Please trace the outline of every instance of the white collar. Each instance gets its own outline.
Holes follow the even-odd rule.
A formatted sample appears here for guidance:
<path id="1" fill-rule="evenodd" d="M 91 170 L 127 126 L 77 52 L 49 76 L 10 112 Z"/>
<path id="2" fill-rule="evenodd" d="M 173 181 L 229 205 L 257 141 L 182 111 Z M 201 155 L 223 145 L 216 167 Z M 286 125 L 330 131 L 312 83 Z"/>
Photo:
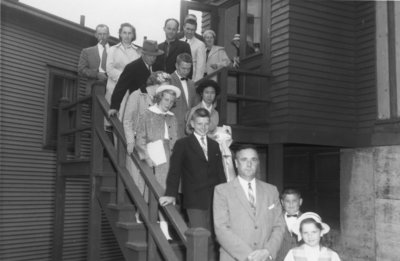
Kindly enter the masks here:
<path id="1" fill-rule="evenodd" d="M 252 188 L 254 189 L 255 187 L 255 183 L 256 179 L 254 178 L 250 181 L 248 181 L 244 179 L 240 176 L 239 175 L 237 176 L 239 181 L 242 186 L 248 187 L 248 183 L 251 183 Z"/>
<path id="2" fill-rule="evenodd" d="M 208 107 L 206 103 L 202 100 L 202 104 L 203 108 L 207 109 L 211 114 L 212 108 L 213 110 L 213 105 L 212 104 Z"/>
<path id="3" fill-rule="evenodd" d="M 159 114 L 166 115 L 164 114 L 173 115 L 175 114 L 170 111 L 164 112 L 159 109 L 157 105 L 158 104 L 155 104 L 151 106 L 148 109 L 152 112 L 157 113 L 155 114 Z"/>
<path id="4" fill-rule="evenodd" d="M 109 43 L 106 43 L 106 45 L 104 46 L 107 50 L 109 47 Z M 98 47 L 103 48 L 103 45 L 99 43 L 97 45 Z"/>

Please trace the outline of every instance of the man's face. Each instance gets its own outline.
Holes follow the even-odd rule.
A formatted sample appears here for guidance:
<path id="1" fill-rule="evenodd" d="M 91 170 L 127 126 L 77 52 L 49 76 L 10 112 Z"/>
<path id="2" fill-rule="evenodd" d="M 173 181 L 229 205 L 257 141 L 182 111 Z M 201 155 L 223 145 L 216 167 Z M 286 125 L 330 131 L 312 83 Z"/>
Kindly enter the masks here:
<path id="1" fill-rule="evenodd" d="M 208 132 L 209 128 L 209 121 L 210 121 L 209 117 L 197 117 L 195 118 L 190 121 L 192 128 L 193 128 L 195 133 L 201 136 L 205 136 Z"/>
<path id="2" fill-rule="evenodd" d="M 152 55 L 144 54 L 142 54 L 142 57 L 145 63 L 150 66 L 153 65 L 156 59 L 156 56 Z"/>
<path id="3" fill-rule="evenodd" d="M 100 44 L 105 45 L 107 43 L 109 36 L 109 31 L 107 27 L 98 27 L 95 35 L 97 39 Z"/>
<path id="4" fill-rule="evenodd" d="M 191 68 L 192 64 L 191 63 L 181 62 L 179 64 L 177 63 L 176 65 L 176 69 L 179 75 L 183 77 L 187 77 L 189 75 Z"/>
<path id="5" fill-rule="evenodd" d="M 178 28 L 178 26 L 176 22 L 172 20 L 168 21 L 164 28 L 165 36 L 166 34 L 166 39 L 171 41 L 174 40 L 175 40 L 177 34 Z"/>
<path id="6" fill-rule="evenodd" d="M 248 181 L 250 181 L 255 177 L 259 164 L 259 160 L 257 152 L 253 149 L 249 148 L 250 149 L 245 149 L 238 152 L 236 156 L 235 162 L 237 167 L 238 173 L 239 176 Z"/>
<path id="7" fill-rule="evenodd" d="M 196 31 L 196 26 L 192 24 L 188 23 L 187 22 L 184 26 L 184 32 L 185 36 L 187 39 L 191 39 L 193 38 Z"/>
<path id="8" fill-rule="evenodd" d="M 282 204 L 284 209 L 289 215 L 293 215 L 298 213 L 299 210 L 302 203 L 302 199 L 296 194 L 288 194 L 284 196 L 284 197 L 281 201 Z"/>

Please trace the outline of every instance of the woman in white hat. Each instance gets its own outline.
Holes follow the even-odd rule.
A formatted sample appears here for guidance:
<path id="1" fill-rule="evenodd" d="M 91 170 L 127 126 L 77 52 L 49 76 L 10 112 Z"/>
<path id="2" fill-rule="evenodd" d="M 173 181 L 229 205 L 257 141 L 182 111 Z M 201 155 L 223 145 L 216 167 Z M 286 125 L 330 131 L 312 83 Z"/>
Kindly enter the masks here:
<path id="1" fill-rule="evenodd" d="M 177 139 L 177 128 L 178 126 L 176 117 L 170 110 L 175 103 L 175 100 L 180 97 L 181 93 L 180 89 L 175 86 L 169 85 L 160 85 L 157 89 L 154 98 L 154 104 L 145 110 L 144 114 L 140 116 L 136 138 L 136 149 L 138 152 L 140 159 L 145 160 L 148 165 L 154 169 L 154 173 L 157 180 L 164 189 L 166 188 L 166 179 L 169 167 L 170 154 Z M 161 229 L 168 240 L 172 240 L 168 231 L 168 224 L 160 212 L 159 216 Z"/>
<path id="2" fill-rule="evenodd" d="M 340 261 L 338 254 L 334 251 L 326 247 L 322 246 L 320 242 L 322 237 L 330 231 L 330 227 L 325 223 L 322 222 L 321 217 L 317 214 L 313 212 L 306 212 L 298 218 L 296 223 L 293 228 L 293 232 L 297 235 L 299 241 L 303 240 L 303 244 L 290 250 L 284 260 L 285 261 L 318 261 L 322 260 L 327 261 Z"/>

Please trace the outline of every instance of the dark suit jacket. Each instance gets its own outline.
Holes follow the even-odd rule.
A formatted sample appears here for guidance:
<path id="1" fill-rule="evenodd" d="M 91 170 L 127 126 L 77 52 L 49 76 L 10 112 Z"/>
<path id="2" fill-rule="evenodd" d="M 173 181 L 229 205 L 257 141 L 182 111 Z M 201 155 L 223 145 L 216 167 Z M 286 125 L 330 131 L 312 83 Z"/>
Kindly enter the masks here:
<path id="1" fill-rule="evenodd" d="M 181 95 L 176 101 L 175 108 L 174 106 L 171 110 L 175 115 L 177 119 L 178 125 L 178 138 L 181 138 L 185 136 L 186 123 L 185 121 L 187 114 L 193 106 L 194 107 L 200 101 L 200 97 L 196 93 L 194 83 L 191 79 L 187 81 L 188 93 L 188 99 L 189 103 L 187 103 L 185 95 L 180 78 L 175 71 L 171 76 L 171 84 L 177 87 L 181 90 Z"/>
<path id="2" fill-rule="evenodd" d="M 200 209 L 204 210 L 209 209 L 212 203 L 213 191 L 215 186 L 226 181 L 222 163 L 222 158 L 218 143 L 215 141 L 207 138 L 208 162 L 199 143 L 193 133 L 187 137 L 178 140 L 175 144 L 170 161 L 170 167 L 167 178 L 166 196 L 170 196 L 177 197 L 180 179 L 182 179 L 183 207 L 189 209 Z"/>
<path id="3" fill-rule="evenodd" d="M 174 72 L 176 68 L 176 59 L 179 54 L 183 53 L 187 53 L 191 56 L 191 52 L 190 45 L 187 43 L 176 39 L 176 40 L 170 43 L 170 46 L 168 56 L 166 56 L 167 47 L 167 43 L 165 42 L 158 44 L 158 48 L 164 51 L 164 54 L 157 56 L 156 60 L 153 66 L 153 71 L 157 71 L 160 70 L 166 72 L 170 74 Z"/>
<path id="4" fill-rule="evenodd" d="M 88 94 L 90 93 L 92 84 L 96 81 L 97 81 L 97 74 L 99 70 L 100 62 L 101 59 L 99 54 L 98 47 L 96 44 L 95 46 L 89 47 L 82 50 L 80 56 L 78 64 L 78 74 L 83 77 L 87 78 L 87 82 L 86 93 Z"/>
<path id="5" fill-rule="evenodd" d="M 145 63 L 142 58 L 140 58 L 128 64 L 124 69 L 116 85 L 111 98 L 111 104 L 110 108 L 113 109 L 119 110 L 121 102 L 125 95 L 128 89 L 130 94 L 137 89 L 141 89 L 143 93 L 147 93 L 146 88 L 146 81 L 150 75 L 150 71 Z"/>

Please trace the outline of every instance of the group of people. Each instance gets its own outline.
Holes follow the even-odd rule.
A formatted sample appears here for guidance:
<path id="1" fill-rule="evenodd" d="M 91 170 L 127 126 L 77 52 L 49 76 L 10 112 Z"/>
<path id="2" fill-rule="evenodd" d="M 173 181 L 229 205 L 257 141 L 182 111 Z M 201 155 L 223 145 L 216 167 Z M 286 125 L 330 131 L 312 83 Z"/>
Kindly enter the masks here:
<path id="1" fill-rule="evenodd" d="M 173 18 L 167 19 L 164 25 L 165 41 L 159 44 L 155 41 L 145 39 L 141 48 L 133 43 L 136 37 L 135 27 L 128 23 L 122 24 L 119 31 L 120 43 L 110 47 L 108 43 L 109 29 L 103 24 L 96 27 L 97 45 L 83 50 L 80 57 L 78 68 L 79 74 L 88 78 L 89 87 L 95 81 L 102 81 L 106 84 L 105 97 L 111 106 L 107 117 L 118 117 L 123 122 L 128 154 L 137 151 L 139 158 L 152 167 L 157 180 L 165 190 L 165 195 L 159 198 L 160 205 L 176 204 L 178 199 L 182 198 L 181 205 L 186 211 L 189 227 L 201 227 L 210 231 L 212 235 L 209 240 L 208 260 L 232 260 L 282 260 L 279 256 L 286 256 L 284 261 L 299 260 L 323 260 L 339 260 L 333 251 L 320 246 L 319 238 L 330 230 L 316 213 L 305 213 L 291 223 L 285 213 L 292 213 L 292 203 L 286 203 L 293 195 L 297 195 L 298 209 L 301 204 L 301 195 L 294 193 L 284 193 L 280 202 L 278 188 L 255 178 L 259 167 L 259 158 L 256 148 L 250 145 L 238 147 L 234 159 L 229 147 L 232 141 L 232 134 L 229 126 L 219 126 L 219 117 L 216 107 L 216 98 L 221 91 L 217 82 L 212 79 L 201 80 L 196 88 L 195 82 L 214 71 L 231 63 L 223 48 L 214 45 L 215 33 L 211 30 L 204 31 L 202 38 L 196 34 L 197 21 L 195 16 L 189 15 L 185 18 L 183 36 L 178 34 L 179 22 Z M 131 160 L 127 160 L 127 167 L 140 191 L 147 197 L 146 187 L 139 171 Z M 289 251 L 287 255 L 285 236 L 286 231 L 292 238 L 293 232 L 306 243 Z M 159 217 L 160 228 L 168 240 L 172 240 L 166 218 L 160 212 Z M 105 131 L 112 131 L 111 125 L 105 119 Z M 140 215 L 136 215 L 137 222 L 141 222 Z"/>

